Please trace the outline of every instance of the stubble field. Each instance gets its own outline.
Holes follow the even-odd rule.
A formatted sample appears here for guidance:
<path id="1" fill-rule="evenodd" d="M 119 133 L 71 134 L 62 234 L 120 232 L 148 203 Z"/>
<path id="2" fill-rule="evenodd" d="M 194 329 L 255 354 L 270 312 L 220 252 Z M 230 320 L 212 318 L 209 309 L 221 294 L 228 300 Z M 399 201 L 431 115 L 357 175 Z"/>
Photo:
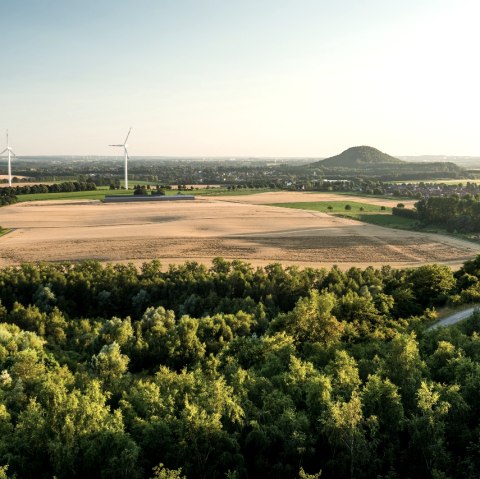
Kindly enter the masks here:
<path id="1" fill-rule="evenodd" d="M 304 266 L 329 266 L 335 263 L 342 267 L 390 264 L 397 267 L 436 262 L 457 266 L 475 255 L 479 250 L 475 244 L 446 236 L 389 229 L 331 216 L 325 213 L 269 206 L 274 203 L 349 200 L 345 195 L 278 192 L 235 197 L 198 198 L 194 201 L 120 204 L 105 204 L 95 201 L 55 201 L 21 203 L 0 209 L 0 225 L 14 230 L 0 239 L 0 266 L 39 261 L 73 261 L 91 259 L 103 261 L 139 263 L 156 258 L 167 264 L 194 260 L 208 264 L 216 256 L 247 261 L 255 265 L 263 265 L 274 262 Z M 393 206 L 398 202 L 374 198 L 350 199 L 378 205 Z"/>

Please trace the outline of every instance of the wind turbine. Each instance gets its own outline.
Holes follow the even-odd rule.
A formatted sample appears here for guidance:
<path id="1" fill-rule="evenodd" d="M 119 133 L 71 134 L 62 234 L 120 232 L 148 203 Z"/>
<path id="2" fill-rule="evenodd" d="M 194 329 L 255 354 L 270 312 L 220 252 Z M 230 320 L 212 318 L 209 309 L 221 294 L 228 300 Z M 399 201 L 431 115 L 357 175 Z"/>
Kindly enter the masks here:
<path id="1" fill-rule="evenodd" d="M 7 142 L 7 146 L 1 153 L 0 151 L 0 155 L 3 155 L 6 151 L 8 154 L 8 179 L 9 185 L 11 188 L 12 184 L 11 161 L 11 155 L 16 156 L 12 149 L 9 145 L 9 140 L 8 131 L 7 129 L 6 136 Z"/>
<path id="2" fill-rule="evenodd" d="M 124 161 L 125 179 L 124 181 L 125 185 L 125 189 L 128 190 L 128 155 L 127 146 L 128 148 L 127 141 L 128 139 L 132 128 L 130 128 L 128 133 L 123 144 L 117 144 L 109 145 L 107 146 L 116 147 L 122 147 L 124 150 Z"/>

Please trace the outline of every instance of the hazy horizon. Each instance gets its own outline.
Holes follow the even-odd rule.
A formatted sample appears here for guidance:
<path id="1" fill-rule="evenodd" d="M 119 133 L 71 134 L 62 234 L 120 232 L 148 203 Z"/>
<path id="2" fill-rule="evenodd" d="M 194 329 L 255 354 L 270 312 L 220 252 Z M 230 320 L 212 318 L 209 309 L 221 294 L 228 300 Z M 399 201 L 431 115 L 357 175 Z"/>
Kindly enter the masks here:
<path id="1" fill-rule="evenodd" d="M 182 159 L 207 160 L 244 160 L 248 159 L 257 160 L 316 160 L 327 159 L 330 157 L 320 156 L 265 156 L 243 155 L 219 155 L 215 156 L 211 155 L 153 155 L 129 155 L 129 160 L 142 159 Z M 48 154 L 34 155 L 36 154 L 18 156 L 19 160 L 23 159 L 46 158 L 70 158 L 93 159 L 121 159 L 123 162 L 123 155 L 116 155 L 76 154 Z M 480 159 L 480 155 L 448 155 L 436 154 L 414 155 L 398 155 L 394 154 L 390 156 L 402 159 L 403 158 L 451 158 Z"/>
<path id="2" fill-rule="evenodd" d="M 480 156 L 477 113 L 480 109 L 480 67 L 475 60 L 480 33 L 476 25 L 480 7 L 474 0 L 408 0 L 401 2 L 343 0 L 335 3 L 315 0 L 275 0 L 228 2 L 217 0 L 115 1 L 5 0 L 2 4 L 2 44 L 8 46 L 3 53 L 4 67 L 0 80 L 0 148 L 5 144 L 4 130 L 9 129 L 12 147 L 19 156 L 116 156 L 107 144 L 122 142 L 130 126 L 134 126 L 128 148 L 132 156 L 182 157 L 327 158 L 355 145 L 370 145 L 394 156 Z"/>

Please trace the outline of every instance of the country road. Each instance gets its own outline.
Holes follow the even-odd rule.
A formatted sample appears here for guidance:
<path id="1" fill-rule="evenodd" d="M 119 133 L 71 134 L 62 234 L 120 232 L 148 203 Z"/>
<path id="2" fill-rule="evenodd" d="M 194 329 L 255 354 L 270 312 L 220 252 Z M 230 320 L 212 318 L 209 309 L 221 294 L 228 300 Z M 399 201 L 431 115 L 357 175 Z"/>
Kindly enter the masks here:
<path id="1" fill-rule="evenodd" d="M 475 306 L 462 311 L 458 312 L 440 320 L 428 328 L 427 330 L 433 330 L 442 327 L 450 326 L 468 318 L 476 311 L 480 310 L 480 306 Z"/>

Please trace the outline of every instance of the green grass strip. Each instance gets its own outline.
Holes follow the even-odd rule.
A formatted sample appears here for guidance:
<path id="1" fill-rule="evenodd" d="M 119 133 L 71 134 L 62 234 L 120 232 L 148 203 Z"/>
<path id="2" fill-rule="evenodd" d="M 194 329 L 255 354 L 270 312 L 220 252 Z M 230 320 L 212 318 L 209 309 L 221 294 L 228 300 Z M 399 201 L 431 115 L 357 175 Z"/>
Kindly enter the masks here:
<path id="1" fill-rule="evenodd" d="M 275 206 L 321 212 L 347 218 L 358 220 L 363 222 L 385 227 L 410 230 L 415 229 L 416 221 L 408 218 L 393 216 L 391 207 L 384 207 L 384 209 L 380 206 L 358 202 L 346 201 L 327 201 L 323 202 L 306 202 L 284 203 L 276 203 L 269 206 Z M 352 208 L 349 210 L 344 208 L 348 205 Z"/>

